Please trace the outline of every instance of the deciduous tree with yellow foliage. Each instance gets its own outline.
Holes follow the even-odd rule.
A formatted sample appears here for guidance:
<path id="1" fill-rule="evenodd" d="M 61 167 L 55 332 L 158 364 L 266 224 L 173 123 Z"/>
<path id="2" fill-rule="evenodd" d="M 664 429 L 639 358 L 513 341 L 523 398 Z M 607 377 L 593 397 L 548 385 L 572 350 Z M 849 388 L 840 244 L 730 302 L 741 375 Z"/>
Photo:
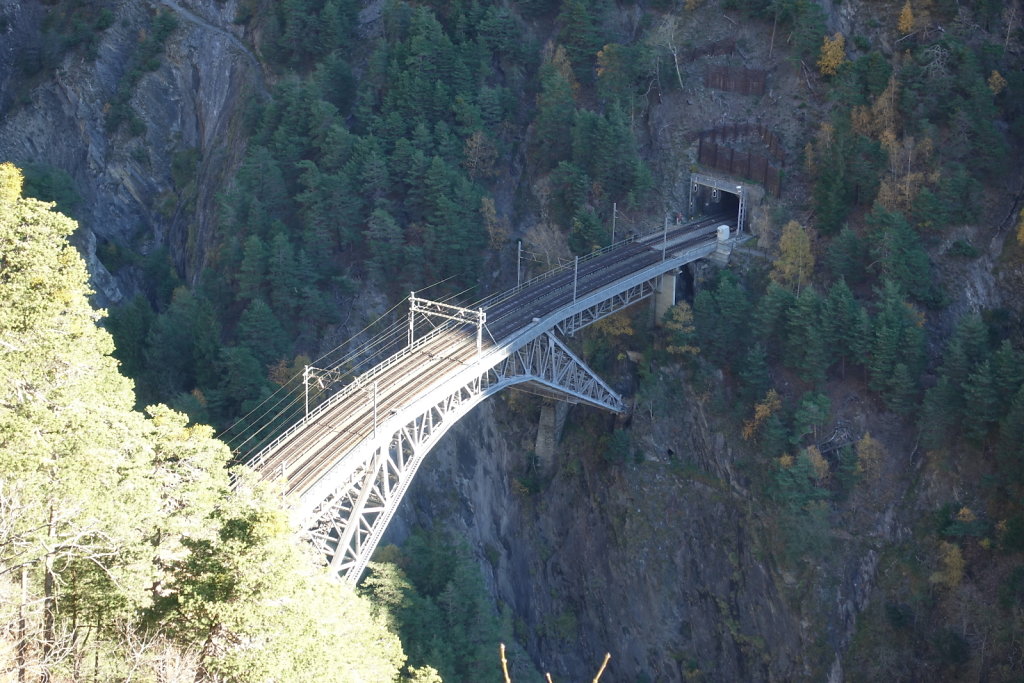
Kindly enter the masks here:
<path id="1" fill-rule="evenodd" d="M 845 55 L 845 38 L 841 33 L 837 32 L 831 37 L 825 35 L 817 64 L 821 75 L 832 76 L 837 74 L 840 67 L 847 61 Z"/>
<path id="2" fill-rule="evenodd" d="M 908 34 L 913 30 L 914 22 L 914 17 L 910 1 L 907 0 L 903 6 L 900 13 L 897 24 L 897 28 L 900 34 L 904 35 Z"/>
<path id="3" fill-rule="evenodd" d="M 775 282 L 794 289 L 798 293 L 803 286 L 809 281 L 815 265 L 815 258 L 812 251 L 810 236 L 807 230 L 797 221 L 791 220 L 784 226 L 779 244 L 780 252 L 779 258 L 774 262 L 770 278 Z"/>

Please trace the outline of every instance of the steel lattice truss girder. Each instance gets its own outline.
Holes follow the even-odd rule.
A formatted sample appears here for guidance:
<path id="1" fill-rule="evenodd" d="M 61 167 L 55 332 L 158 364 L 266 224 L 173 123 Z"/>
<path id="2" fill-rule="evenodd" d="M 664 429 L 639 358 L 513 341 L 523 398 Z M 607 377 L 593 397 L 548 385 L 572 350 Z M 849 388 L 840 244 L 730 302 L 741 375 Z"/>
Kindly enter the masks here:
<path id="1" fill-rule="evenodd" d="M 346 455 L 357 463 L 347 476 L 325 496 L 320 492 L 310 492 L 315 504 L 306 520 L 310 540 L 328 559 L 331 569 L 353 583 L 359 578 L 426 454 L 452 425 L 488 396 L 515 384 L 530 382 L 555 391 L 574 402 L 583 402 L 617 412 L 625 410 L 621 398 L 551 333 L 547 332 L 529 341 L 489 368 L 483 368 L 465 383 L 406 417 L 397 416 L 377 429 L 382 438 Z"/>
<path id="2" fill-rule="evenodd" d="M 450 427 L 482 400 L 506 387 L 527 382 L 548 394 L 616 411 L 623 410 L 621 399 L 552 334 L 555 329 L 571 333 L 654 293 L 660 276 L 686 263 L 713 254 L 717 246 L 713 239 L 681 250 L 673 243 L 663 260 L 605 288 L 590 293 L 568 307 L 529 324 L 499 346 L 482 351 L 478 331 L 476 359 L 376 425 L 373 434 L 347 453 L 338 453 L 333 465 L 297 500 L 296 513 L 304 523 L 311 541 L 327 556 L 334 570 L 351 582 L 357 581 L 425 455 Z M 360 388 L 359 378 L 278 439 L 282 443 L 326 405 Z M 374 368 L 377 373 L 393 365 L 400 354 Z M 444 334 L 440 328 L 428 336 Z M 270 453 L 276 443 L 264 450 Z"/>
<path id="3" fill-rule="evenodd" d="M 556 329 L 566 336 L 572 336 L 577 331 L 652 295 L 657 289 L 660 276 L 655 278 L 638 283 L 621 292 L 600 301 L 588 307 L 576 312 L 556 325 Z"/>

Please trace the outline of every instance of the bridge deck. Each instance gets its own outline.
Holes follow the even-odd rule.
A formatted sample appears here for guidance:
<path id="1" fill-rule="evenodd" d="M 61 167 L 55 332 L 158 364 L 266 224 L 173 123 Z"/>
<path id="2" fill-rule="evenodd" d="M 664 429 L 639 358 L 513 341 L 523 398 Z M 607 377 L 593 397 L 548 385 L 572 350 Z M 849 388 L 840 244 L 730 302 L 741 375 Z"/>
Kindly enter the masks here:
<path id="1" fill-rule="evenodd" d="M 375 426 L 440 385 L 478 357 L 475 328 L 454 324 L 435 331 L 366 372 L 316 410 L 249 462 L 266 479 L 285 478 L 287 494 L 302 497 L 342 458 L 374 433 Z M 719 216 L 667 231 L 667 240 L 662 233 L 626 243 L 600 256 L 579 262 L 574 298 L 573 267 L 481 302 L 488 318 L 483 339 L 483 352 L 513 343 L 537 319 L 546 319 L 575 303 L 663 263 L 663 247 L 669 255 L 715 242 L 714 228 L 723 222 Z"/>

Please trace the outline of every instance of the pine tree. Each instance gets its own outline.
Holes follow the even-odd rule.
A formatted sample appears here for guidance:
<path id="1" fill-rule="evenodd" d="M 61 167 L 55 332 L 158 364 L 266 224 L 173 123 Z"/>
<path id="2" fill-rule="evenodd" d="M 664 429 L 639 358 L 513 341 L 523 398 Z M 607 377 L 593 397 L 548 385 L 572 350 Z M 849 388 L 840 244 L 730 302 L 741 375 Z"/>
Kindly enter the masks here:
<path id="1" fill-rule="evenodd" d="M 754 343 L 746 353 L 740 365 L 739 377 L 742 383 L 741 387 L 742 399 L 745 403 L 752 403 L 765 394 L 771 386 L 771 379 L 766 350 L 761 343 Z"/>
<path id="2" fill-rule="evenodd" d="M 855 326 L 851 329 L 849 335 L 850 347 L 856 363 L 867 369 L 872 351 L 875 334 L 874 321 L 866 308 L 859 307 Z"/>
<path id="3" fill-rule="evenodd" d="M 5 506 L 0 507 L 0 573 L 25 572 L 24 632 L 31 641 L 25 666 L 37 678 L 60 681 L 81 678 L 83 661 L 96 679 L 161 679 L 169 662 L 187 666 L 192 652 L 203 661 L 177 674 L 191 679 L 224 678 L 240 681 L 279 680 L 337 680 L 338 671 L 323 668 L 320 654 L 327 646 L 344 675 L 363 680 L 393 680 L 403 660 L 398 640 L 369 615 L 369 607 L 326 577 L 302 548 L 275 495 L 242 476 L 232 488 L 225 467 L 230 455 L 206 427 L 188 426 L 185 417 L 159 405 L 149 408 L 149 418 L 133 410 L 131 383 L 118 374 L 109 335 L 95 323 L 101 316 L 89 306 L 86 266 L 67 240 L 76 224 L 41 203 L 0 192 L 0 349 L 0 434 L 0 471 Z M 178 293 L 175 300 L 202 309 L 201 298 Z M 142 650 L 129 647 L 125 639 L 148 643 Z"/>
<path id="4" fill-rule="evenodd" d="M 561 10 L 557 18 L 559 29 L 559 40 L 565 47 L 577 78 L 585 82 L 590 82 L 593 77 L 593 66 L 596 55 L 602 44 L 593 4 L 580 0 L 562 0 Z"/>
<path id="5" fill-rule="evenodd" d="M 296 265 L 294 251 L 288 238 L 282 233 L 277 233 L 271 241 L 267 272 L 270 291 L 270 303 L 273 310 L 280 319 L 291 320 L 297 306 L 296 283 L 299 278 Z"/>
<path id="6" fill-rule="evenodd" d="M 754 319 L 755 330 L 760 338 L 764 340 L 771 355 L 776 357 L 780 356 L 786 337 L 785 329 L 790 310 L 795 304 L 795 298 L 792 292 L 775 282 L 770 282 L 764 295 L 759 302 L 755 310 Z"/>
<path id="7" fill-rule="evenodd" d="M 730 344 L 734 343 L 739 340 L 748 338 L 751 327 L 750 321 L 751 305 L 747 293 L 728 271 L 723 276 L 715 292 L 722 319 L 722 339 Z"/>
<path id="8" fill-rule="evenodd" d="M 371 255 L 367 265 L 371 276 L 381 283 L 394 283 L 401 266 L 403 253 L 402 236 L 402 231 L 391 215 L 386 210 L 377 208 L 373 211 L 367 224 L 367 229 L 365 233 L 367 247 Z"/>
<path id="9" fill-rule="evenodd" d="M 840 279 L 831 286 L 825 299 L 822 304 L 821 317 L 823 328 L 823 342 L 828 355 L 830 365 L 832 359 L 841 359 L 845 373 L 845 361 L 854 359 L 856 355 L 853 333 L 857 326 L 860 315 L 860 308 L 845 280 Z"/>
<path id="10" fill-rule="evenodd" d="M 871 249 L 882 278 L 892 280 L 917 301 L 932 307 L 939 306 L 946 297 L 940 285 L 936 283 L 928 257 L 916 233 L 910 228 L 902 214 L 888 210 L 877 204 L 867 220 L 874 228 Z"/>
<path id="11" fill-rule="evenodd" d="M 543 168 L 552 168 L 560 161 L 568 159 L 571 153 L 571 131 L 575 109 L 574 95 L 571 83 L 550 63 L 541 67 L 540 78 L 541 89 L 537 97 L 537 113 L 534 126 L 533 144 L 537 157 Z"/>
<path id="12" fill-rule="evenodd" d="M 997 351 L 991 357 L 993 383 L 996 395 L 1004 399 L 1001 403 L 1004 413 L 1006 408 L 1005 397 L 1015 396 L 1024 383 L 1024 352 L 1014 349 L 1009 340 L 1004 340 Z"/>
<path id="13" fill-rule="evenodd" d="M 895 412 L 901 415 L 910 415 L 917 406 L 918 390 L 918 382 L 905 363 L 900 362 L 895 364 L 892 374 L 885 389 L 886 405 Z"/>
<path id="14" fill-rule="evenodd" d="M 911 376 L 916 378 L 923 365 L 923 334 L 918 324 L 917 316 L 904 300 L 900 289 L 893 281 L 887 281 L 883 284 L 879 311 L 874 323 L 874 344 L 869 357 L 868 368 L 870 372 L 870 387 L 884 396 L 888 396 L 889 381 L 898 363 L 905 364 Z"/>
<path id="15" fill-rule="evenodd" d="M 976 366 L 975 371 L 970 374 L 963 386 L 966 408 L 963 418 L 963 432 L 966 438 L 976 443 L 982 442 L 996 423 L 999 416 L 999 397 L 995 390 L 990 361 L 986 360 Z"/>
<path id="16" fill-rule="evenodd" d="M 719 322 L 720 314 L 718 306 L 714 296 L 710 290 L 702 290 L 695 295 L 693 305 L 694 325 L 698 344 L 702 355 L 716 362 L 720 362 L 723 358 Z"/>
<path id="17" fill-rule="evenodd" d="M 788 437 L 789 431 L 782 416 L 775 412 L 766 419 L 760 431 L 759 442 L 762 451 L 766 457 L 773 458 L 781 456 L 790 446 Z"/>
<path id="18" fill-rule="evenodd" d="M 1000 423 L 998 447 L 997 451 L 1001 470 L 1010 481 L 1017 486 L 1024 484 L 1024 386 L 1016 394 L 1011 402 L 1007 413 Z"/>
<path id="19" fill-rule="evenodd" d="M 801 398 L 793 417 L 794 425 L 791 441 L 792 445 L 799 445 L 809 434 L 812 438 L 812 442 L 816 443 L 819 439 L 819 429 L 829 419 L 831 403 L 826 395 L 816 392 L 807 392 Z"/>
<path id="20" fill-rule="evenodd" d="M 845 225 L 829 246 L 827 262 L 834 276 L 841 278 L 852 285 L 856 285 L 864 280 L 865 275 L 867 247 L 854 231 Z"/>
<path id="21" fill-rule="evenodd" d="M 238 327 L 238 338 L 240 346 L 249 350 L 256 359 L 264 366 L 269 366 L 283 357 L 287 346 L 287 337 L 277 317 L 262 298 L 257 298 L 251 301 L 240 317 Z M 264 376 L 266 372 L 260 372 L 259 376 Z"/>
<path id="22" fill-rule="evenodd" d="M 608 235 L 604 225 L 593 210 L 584 207 L 576 212 L 571 221 L 569 240 L 570 247 L 575 254 L 582 255 L 589 253 L 607 244 L 608 240 Z"/>
<path id="23" fill-rule="evenodd" d="M 961 319 L 953 336 L 944 353 L 942 366 L 940 370 L 941 374 L 948 377 L 955 386 L 962 386 L 967 382 L 969 374 L 973 372 L 977 366 L 989 359 L 988 331 L 980 316 L 976 314 L 971 314 Z"/>
<path id="24" fill-rule="evenodd" d="M 377 149 L 369 150 L 363 161 L 359 179 L 361 184 L 360 195 L 374 201 L 378 201 L 386 196 L 391 186 L 391 182 L 386 157 Z"/>
<path id="25" fill-rule="evenodd" d="M 250 301 L 260 296 L 266 279 L 267 256 L 264 242 L 255 232 L 247 238 L 244 246 L 242 262 L 237 275 L 237 287 L 239 299 L 243 301 Z"/>
<path id="26" fill-rule="evenodd" d="M 183 287 L 177 287 L 174 292 L 170 306 L 155 319 L 146 337 L 145 364 L 146 371 L 140 379 L 140 393 L 144 403 L 152 401 L 213 382 L 216 375 L 215 367 L 219 344 L 219 331 L 210 303 Z"/>
<path id="27" fill-rule="evenodd" d="M 146 337 L 156 317 L 145 296 L 139 295 L 126 304 L 111 310 L 106 325 L 115 341 L 117 347 L 112 355 L 120 361 L 122 373 L 129 377 L 139 377 L 144 371 Z"/>

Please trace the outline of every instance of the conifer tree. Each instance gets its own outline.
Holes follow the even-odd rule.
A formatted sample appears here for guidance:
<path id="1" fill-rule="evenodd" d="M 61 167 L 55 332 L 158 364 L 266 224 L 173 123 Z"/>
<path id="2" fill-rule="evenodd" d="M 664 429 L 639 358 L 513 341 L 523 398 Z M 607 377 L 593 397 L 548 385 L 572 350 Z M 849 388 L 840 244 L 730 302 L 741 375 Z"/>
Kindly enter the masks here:
<path id="1" fill-rule="evenodd" d="M 874 321 L 866 308 L 859 307 L 855 325 L 850 331 L 849 337 L 851 350 L 857 363 L 867 370 L 874 338 Z"/>
<path id="2" fill-rule="evenodd" d="M 293 247 L 284 233 L 277 233 L 271 240 L 267 271 L 271 307 L 277 316 L 286 320 L 291 320 L 296 307 L 296 283 L 299 279 Z"/>
<path id="3" fill-rule="evenodd" d="M 918 383 L 905 362 L 897 362 L 893 368 L 893 372 L 885 388 L 886 402 L 887 406 L 895 412 L 901 415 L 908 415 L 912 413 L 917 404 L 918 390 Z"/>
<path id="4" fill-rule="evenodd" d="M 752 403 L 765 394 L 771 386 L 771 379 L 766 350 L 762 344 L 758 342 L 752 345 L 745 355 L 740 365 L 739 376 L 742 382 L 742 397 L 745 403 Z"/>
<path id="5" fill-rule="evenodd" d="M 699 353 L 700 349 L 693 344 L 696 340 L 693 309 L 688 302 L 682 301 L 671 307 L 665 316 L 664 326 L 670 337 L 670 342 L 665 349 L 672 354 L 682 356 Z"/>
<path id="6" fill-rule="evenodd" d="M 830 363 L 834 359 L 841 359 L 844 369 L 846 361 L 856 358 L 855 342 L 853 336 L 858 323 L 860 307 L 844 279 L 840 279 L 829 288 L 828 295 L 822 303 L 821 318 L 823 329 L 823 341 Z"/>
<path id="7" fill-rule="evenodd" d="M 916 315 L 903 298 L 902 292 L 893 281 L 885 281 L 880 296 L 880 308 L 874 323 L 874 344 L 871 350 L 868 365 L 871 388 L 881 394 L 887 401 L 895 397 L 891 383 L 897 365 L 903 363 L 915 383 L 923 365 L 923 335 Z M 901 394 L 904 387 L 899 387 Z"/>
<path id="8" fill-rule="evenodd" d="M 847 61 L 845 55 L 845 37 L 840 33 L 836 33 L 833 37 L 825 36 L 823 40 L 817 65 L 822 75 L 833 76 L 837 74 L 841 66 Z"/>
<path id="9" fill-rule="evenodd" d="M 287 337 L 276 315 L 262 298 L 255 298 L 246 308 L 239 319 L 238 330 L 239 345 L 247 349 L 264 367 L 269 366 L 284 357 L 287 345 Z M 259 376 L 264 376 L 266 372 L 260 372 Z"/>
<path id="10" fill-rule="evenodd" d="M 122 373 L 129 377 L 139 377 L 144 371 L 146 338 L 156 316 L 145 296 L 139 295 L 126 304 L 111 310 L 106 325 L 118 346 L 113 354 L 121 363 Z"/>
<path id="11" fill-rule="evenodd" d="M 262 239 L 257 234 L 253 233 L 247 239 L 244 246 L 242 261 L 238 273 L 237 279 L 238 297 L 244 301 L 250 301 L 260 296 L 266 279 L 267 259 L 266 247 Z"/>
<path id="12" fill-rule="evenodd" d="M 833 274 L 852 285 L 856 285 L 863 281 L 865 275 L 867 247 L 854 231 L 845 225 L 829 246 L 827 262 Z"/>
<path id="13" fill-rule="evenodd" d="M 901 34 L 905 35 L 909 33 L 913 30 L 914 22 L 914 18 L 911 6 L 910 0 L 906 0 L 906 1 L 901 10 L 898 18 L 897 29 Z"/>
<path id="14" fill-rule="evenodd" d="M 1006 397 L 1015 396 L 1017 392 L 1024 383 L 1024 352 L 1014 348 L 1008 340 L 1004 340 L 991 358 L 993 383 L 997 396 L 1002 397 L 1003 412 L 1006 408 Z"/>
<path id="15" fill-rule="evenodd" d="M 768 350 L 772 356 L 780 356 L 786 339 L 785 329 L 790 309 L 795 305 L 795 298 L 792 292 L 773 280 L 768 285 L 766 292 L 761 298 L 755 310 L 754 326 L 759 337 L 765 341 Z"/>
<path id="16" fill-rule="evenodd" d="M 795 304 L 790 310 L 786 325 L 786 338 L 785 357 L 787 365 L 797 370 L 803 380 L 817 384 L 823 382 L 829 362 L 825 341 L 825 332 L 820 315 L 821 298 L 813 288 L 807 287 L 796 299 Z"/>
<path id="17" fill-rule="evenodd" d="M 964 414 L 963 433 L 969 440 L 979 443 L 983 441 L 997 421 L 999 416 L 999 397 L 996 392 L 990 361 L 986 360 L 977 365 L 963 386 L 966 408 Z"/>
<path id="18" fill-rule="evenodd" d="M 585 82 L 590 82 L 593 77 L 593 63 L 602 44 L 596 13 L 600 4 L 578 0 L 562 0 L 561 10 L 557 18 L 559 29 L 559 40 L 565 47 L 577 78 Z"/>
<path id="19" fill-rule="evenodd" d="M 1001 468 L 1011 482 L 1017 486 L 1024 484 L 1024 386 L 1016 394 L 1011 402 L 1006 415 L 1000 422 L 999 439 L 997 451 Z"/>
<path id="20" fill-rule="evenodd" d="M 174 292 L 170 306 L 155 319 L 146 337 L 145 370 L 141 378 L 140 394 L 145 401 L 155 400 L 159 396 L 173 395 L 214 381 L 216 360 L 219 344 L 219 329 L 209 302 L 184 287 L 177 287 Z"/>
<path id="21" fill-rule="evenodd" d="M 551 168 L 561 161 L 569 158 L 571 151 L 571 130 L 575 106 L 574 95 L 571 84 L 550 62 L 541 68 L 540 77 L 541 88 L 537 98 L 537 109 L 533 143 L 538 158 L 544 167 Z"/>
<path id="22" fill-rule="evenodd" d="M 394 282 L 395 276 L 399 271 L 402 261 L 403 252 L 402 245 L 402 231 L 394 219 L 386 210 L 379 208 L 373 211 L 368 222 L 365 234 L 368 248 L 371 255 L 368 264 L 369 273 L 379 282 L 383 283 Z"/>

